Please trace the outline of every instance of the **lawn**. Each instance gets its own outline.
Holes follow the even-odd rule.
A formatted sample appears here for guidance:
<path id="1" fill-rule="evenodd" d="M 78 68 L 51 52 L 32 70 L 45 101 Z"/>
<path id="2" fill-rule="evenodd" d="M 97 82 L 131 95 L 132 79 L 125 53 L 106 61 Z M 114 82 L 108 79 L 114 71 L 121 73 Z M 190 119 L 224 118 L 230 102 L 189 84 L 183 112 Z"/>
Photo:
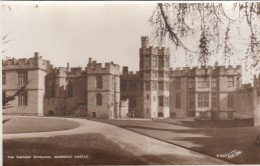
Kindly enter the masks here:
<path id="1" fill-rule="evenodd" d="M 28 117 L 3 117 L 3 120 L 7 120 L 3 125 L 3 132 L 4 134 L 15 133 L 21 133 L 38 132 L 55 131 L 62 130 L 66 130 L 74 128 L 79 126 L 79 124 L 75 122 L 68 120 L 64 119 L 50 118 L 46 118 Z"/>
<path id="2" fill-rule="evenodd" d="M 177 145 L 212 156 L 231 162 L 235 164 L 260 164 L 260 146 L 256 146 L 254 143 L 256 136 L 260 134 L 260 126 L 256 127 L 252 126 L 250 121 L 195 121 L 187 120 L 181 122 L 180 120 L 154 121 L 117 120 L 95 119 L 95 120 L 115 125 L 158 139 Z M 224 155 L 235 150 L 236 150 L 242 153 L 238 155 L 230 158 Z"/>
<path id="3" fill-rule="evenodd" d="M 111 141 L 106 139 L 102 134 L 91 133 L 87 134 L 77 135 L 64 136 L 60 136 L 45 138 L 39 138 L 7 140 L 3 140 L 3 162 L 5 166 L 14 165 L 27 165 L 25 166 L 34 165 L 40 166 L 43 165 L 83 165 L 99 165 L 104 164 L 108 165 L 117 164 L 122 164 L 122 163 L 130 165 L 135 164 L 141 165 L 146 163 L 139 159 L 137 157 L 122 149 L 116 144 Z M 27 156 L 49 156 L 52 158 L 38 159 L 16 159 L 16 156 Z M 72 158 L 59 158 L 55 158 L 55 156 L 72 156 Z M 75 154 L 76 156 L 87 156 L 87 158 L 76 158 Z M 7 157 L 9 156 L 15 156 L 13 160 Z"/>

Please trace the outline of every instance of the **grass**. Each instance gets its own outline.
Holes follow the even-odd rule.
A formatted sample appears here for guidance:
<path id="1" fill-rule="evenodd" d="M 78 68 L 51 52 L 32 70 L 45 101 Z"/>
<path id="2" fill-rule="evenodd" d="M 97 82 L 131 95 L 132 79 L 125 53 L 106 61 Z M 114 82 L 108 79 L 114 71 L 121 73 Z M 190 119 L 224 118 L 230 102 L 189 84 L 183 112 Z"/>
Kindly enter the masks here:
<path id="1" fill-rule="evenodd" d="M 64 119 L 58 119 L 46 118 L 26 117 L 3 117 L 4 121 L 6 119 L 10 119 L 4 123 L 3 126 L 3 132 L 4 134 L 17 133 L 23 133 L 38 132 L 55 131 L 62 130 L 66 130 L 74 128 L 79 126 L 79 124 L 75 122 Z"/>
<path id="2" fill-rule="evenodd" d="M 3 165 L 7 166 L 12 165 L 18 165 L 16 164 L 29 166 L 32 165 L 42 166 L 40 165 L 84 165 L 96 165 L 107 164 L 105 165 L 118 164 L 147 164 L 135 156 L 126 151 L 122 149 L 116 144 L 111 141 L 106 139 L 102 134 L 91 133 L 87 134 L 76 135 L 66 136 L 60 136 L 45 138 L 22 139 L 8 140 L 3 140 Z M 20 156 L 18 155 L 26 156 L 24 155 L 35 156 L 50 156 L 53 158 L 49 159 L 8 159 L 7 156 Z M 82 158 L 80 159 L 76 158 L 56 159 L 53 157 L 58 155 L 88 155 L 88 158 Z"/>
<path id="3" fill-rule="evenodd" d="M 260 146 L 256 146 L 254 143 L 256 136 L 260 134 L 260 126 L 256 127 L 251 126 L 250 121 L 198 121 L 176 122 L 172 121 L 167 123 L 159 121 L 140 121 L 128 120 L 122 121 L 117 120 L 95 119 L 99 121 L 112 124 L 118 126 L 155 138 L 177 145 L 193 150 L 216 157 L 219 154 L 226 154 L 234 150 L 241 151 L 241 154 L 235 157 L 231 158 L 224 157 L 219 159 L 221 159 L 232 162 L 238 164 L 259 164 L 260 160 L 259 156 Z"/>

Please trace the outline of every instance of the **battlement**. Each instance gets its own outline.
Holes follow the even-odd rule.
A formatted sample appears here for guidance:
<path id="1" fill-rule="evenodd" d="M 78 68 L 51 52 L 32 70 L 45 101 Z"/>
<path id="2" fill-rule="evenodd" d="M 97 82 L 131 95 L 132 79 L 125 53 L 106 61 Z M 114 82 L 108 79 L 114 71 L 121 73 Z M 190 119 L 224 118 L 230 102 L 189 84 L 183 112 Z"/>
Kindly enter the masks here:
<path id="1" fill-rule="evenodd" d="M 143 36 L 142 38 L 141 36 L 142 47 L 140 49 L 140 55 L 152 55 L 150 54 L 157 55 L 167 55 L 169 56 L 170 54 L 169 49 L 165 47 L 157 47 L 149 46 L 149 37 L 147 36 Z"/>
<path id="2" fill-rule="evenodd" d="M 170 71 L 172 77 L 177 76 L 183 76 L 188 74 L 193 75 L 241 75 L 242 71 L 242 67 L 241 65 L 238 65 L 234 66 L 201 66 L 197 66 L 190 68 L 191 67 L 175 68 L 176 69 L 171 68 Z"/>
<path id="3" fill-rule="evenodd" d="M 85 68 L 87 72 L 92 74 L 97 73 L 109 73 L 113 74 L 120 75 L 120 66 L 116 64 L 114 64 L 114 62 L 107 63 L 106 62 L 104 67 L 102 63 L 97 63 L 96 61 L 92 61 L 92 58 L 89 58 L 89 61 L 86 68 Z"/>
<path id="4" fill-rule="evenodd" d="M 46 70 L 53 67 L 52 66 L 49 60 L 44 60 L 43 61 L 42 56 L 39 56 L 39 52 L 35 52 L 34 55 L 34 57 L 30 58 L 22 58 L 18 59 L 12 58 L 8 58 L 4 60 L 2 60 L 2 64 L 3 70 L 8 70 L 25 69 L 39 69 Z"/>

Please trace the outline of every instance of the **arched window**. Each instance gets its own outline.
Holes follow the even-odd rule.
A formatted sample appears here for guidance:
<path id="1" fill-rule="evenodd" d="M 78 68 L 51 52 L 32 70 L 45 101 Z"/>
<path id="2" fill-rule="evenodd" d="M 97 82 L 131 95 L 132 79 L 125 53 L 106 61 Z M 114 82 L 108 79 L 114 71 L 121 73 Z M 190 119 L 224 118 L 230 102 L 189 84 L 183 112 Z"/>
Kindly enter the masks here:
<path id="1" fill-rule="evenodd" d="M 51 86 L 51 97 L 55 97 L 55 82 L 53 82 Z"/>
<path id="2" fill-rule="evenodd" d="M 72 97 L 73 95 L 73 87 L 71 81 L 69 81 L 68 86 L 68 97 Z"/>
<path id="3" fill-rule="evenodd" d="M 102 82 L 103 84 L 102 77 L 101 76 L 97 76 L 96 79 L 96 88 L 102 89 Z"/>
<path id="4" fill-rule="evenodd" d="M 102 104 L 102 94 L 98 93 L 96 95 L 96 104 L 101 106 Z"/>

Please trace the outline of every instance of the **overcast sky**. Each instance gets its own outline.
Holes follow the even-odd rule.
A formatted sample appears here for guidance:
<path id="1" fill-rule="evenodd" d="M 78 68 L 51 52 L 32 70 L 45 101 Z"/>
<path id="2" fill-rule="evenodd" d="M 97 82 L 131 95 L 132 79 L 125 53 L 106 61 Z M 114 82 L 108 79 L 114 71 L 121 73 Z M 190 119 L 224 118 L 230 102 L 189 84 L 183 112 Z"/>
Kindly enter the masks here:
<path id="1" fill-rule="evenodd" d="M 150 35 L 151 27 L 148 20 L 157 4 L 131 3 L 118 4 L 112 3 L 98 3 L 79 2 L 75 3 L 67 2 L 4 2 L 6 6 L 2 6 L 0 15 L 1 21 L 0 27 L 1 31 L 1 37 L 8 33 L 8 39 L 13 40 L 7 44 L 3 45 L 2 49 L 6 50 L 5 56 L 20 58 L 32 57 L 34 52 L 38 51 L 45 59 L 50 60 L 54 66 L 66 66 L 66 62 L 70 62 L 71 66 L 86 66 L 89 57 L 91 57 L 99 62 L 107 62 L 113 61 L 121 66 L 128 65 L 131 70 L 138 70 L 139 62 L 139 49 L 141 45 L 141 36 L 146 35 Z"/>
<path id="2" fill-rule="evenodd" d="M 71 67 L 86 66 L 89 57 L 102 63 L 113 61 L 121 66 L 129 66 L 130 70 L 136 71 L 139 67 L 139 49 L 141 45 L 141 36 L 149 36 L 152 31 L 152 27 L 148 21 L 156 7 L 156 2 L 65 2 L 10 2 L 6 1 L 1 3 L 0 18 L 0 32 L 1 38 L 7 34 L 7 39 L 12 41 L 1 45 L 1 51 L 5 50 L 3 58 L 7 57 L 24 58 L 32 57 L 34 52 L 39 52 L 43 59 L 50 60 L 55 67 L 66 66 L 68 61 Z M 177 52 L 171 47 L 171 67 L 178 67 L 185 66 L 185 52 Z M 216 60 L 223 61 L 223 58 L 217 58 L 212 57 L 210 64 L 214 64 Z M 252 74 L 249 75 L 244 73 L 244 80 L 252 80 Z M 195 49 L 190 42 L 195 40 L 188 39 L 185 43 L 188 46 Z M 237 57 L 245 54 L 238 50 L 234 50 Z M 237 41 L 241 39 L 236 34 L 232 37 Z M 167 47 L 172 46 L 168 41 L 165 46 Z M 247 34 L 248 30 L 242 30 L 243 34 Z M 232 7 L 232 3 L 229 3 L 228 7 Z M 237 49 L 242 47 L 237 45 Z M 231 63 L 235 64 L 236 60 Z"/>

